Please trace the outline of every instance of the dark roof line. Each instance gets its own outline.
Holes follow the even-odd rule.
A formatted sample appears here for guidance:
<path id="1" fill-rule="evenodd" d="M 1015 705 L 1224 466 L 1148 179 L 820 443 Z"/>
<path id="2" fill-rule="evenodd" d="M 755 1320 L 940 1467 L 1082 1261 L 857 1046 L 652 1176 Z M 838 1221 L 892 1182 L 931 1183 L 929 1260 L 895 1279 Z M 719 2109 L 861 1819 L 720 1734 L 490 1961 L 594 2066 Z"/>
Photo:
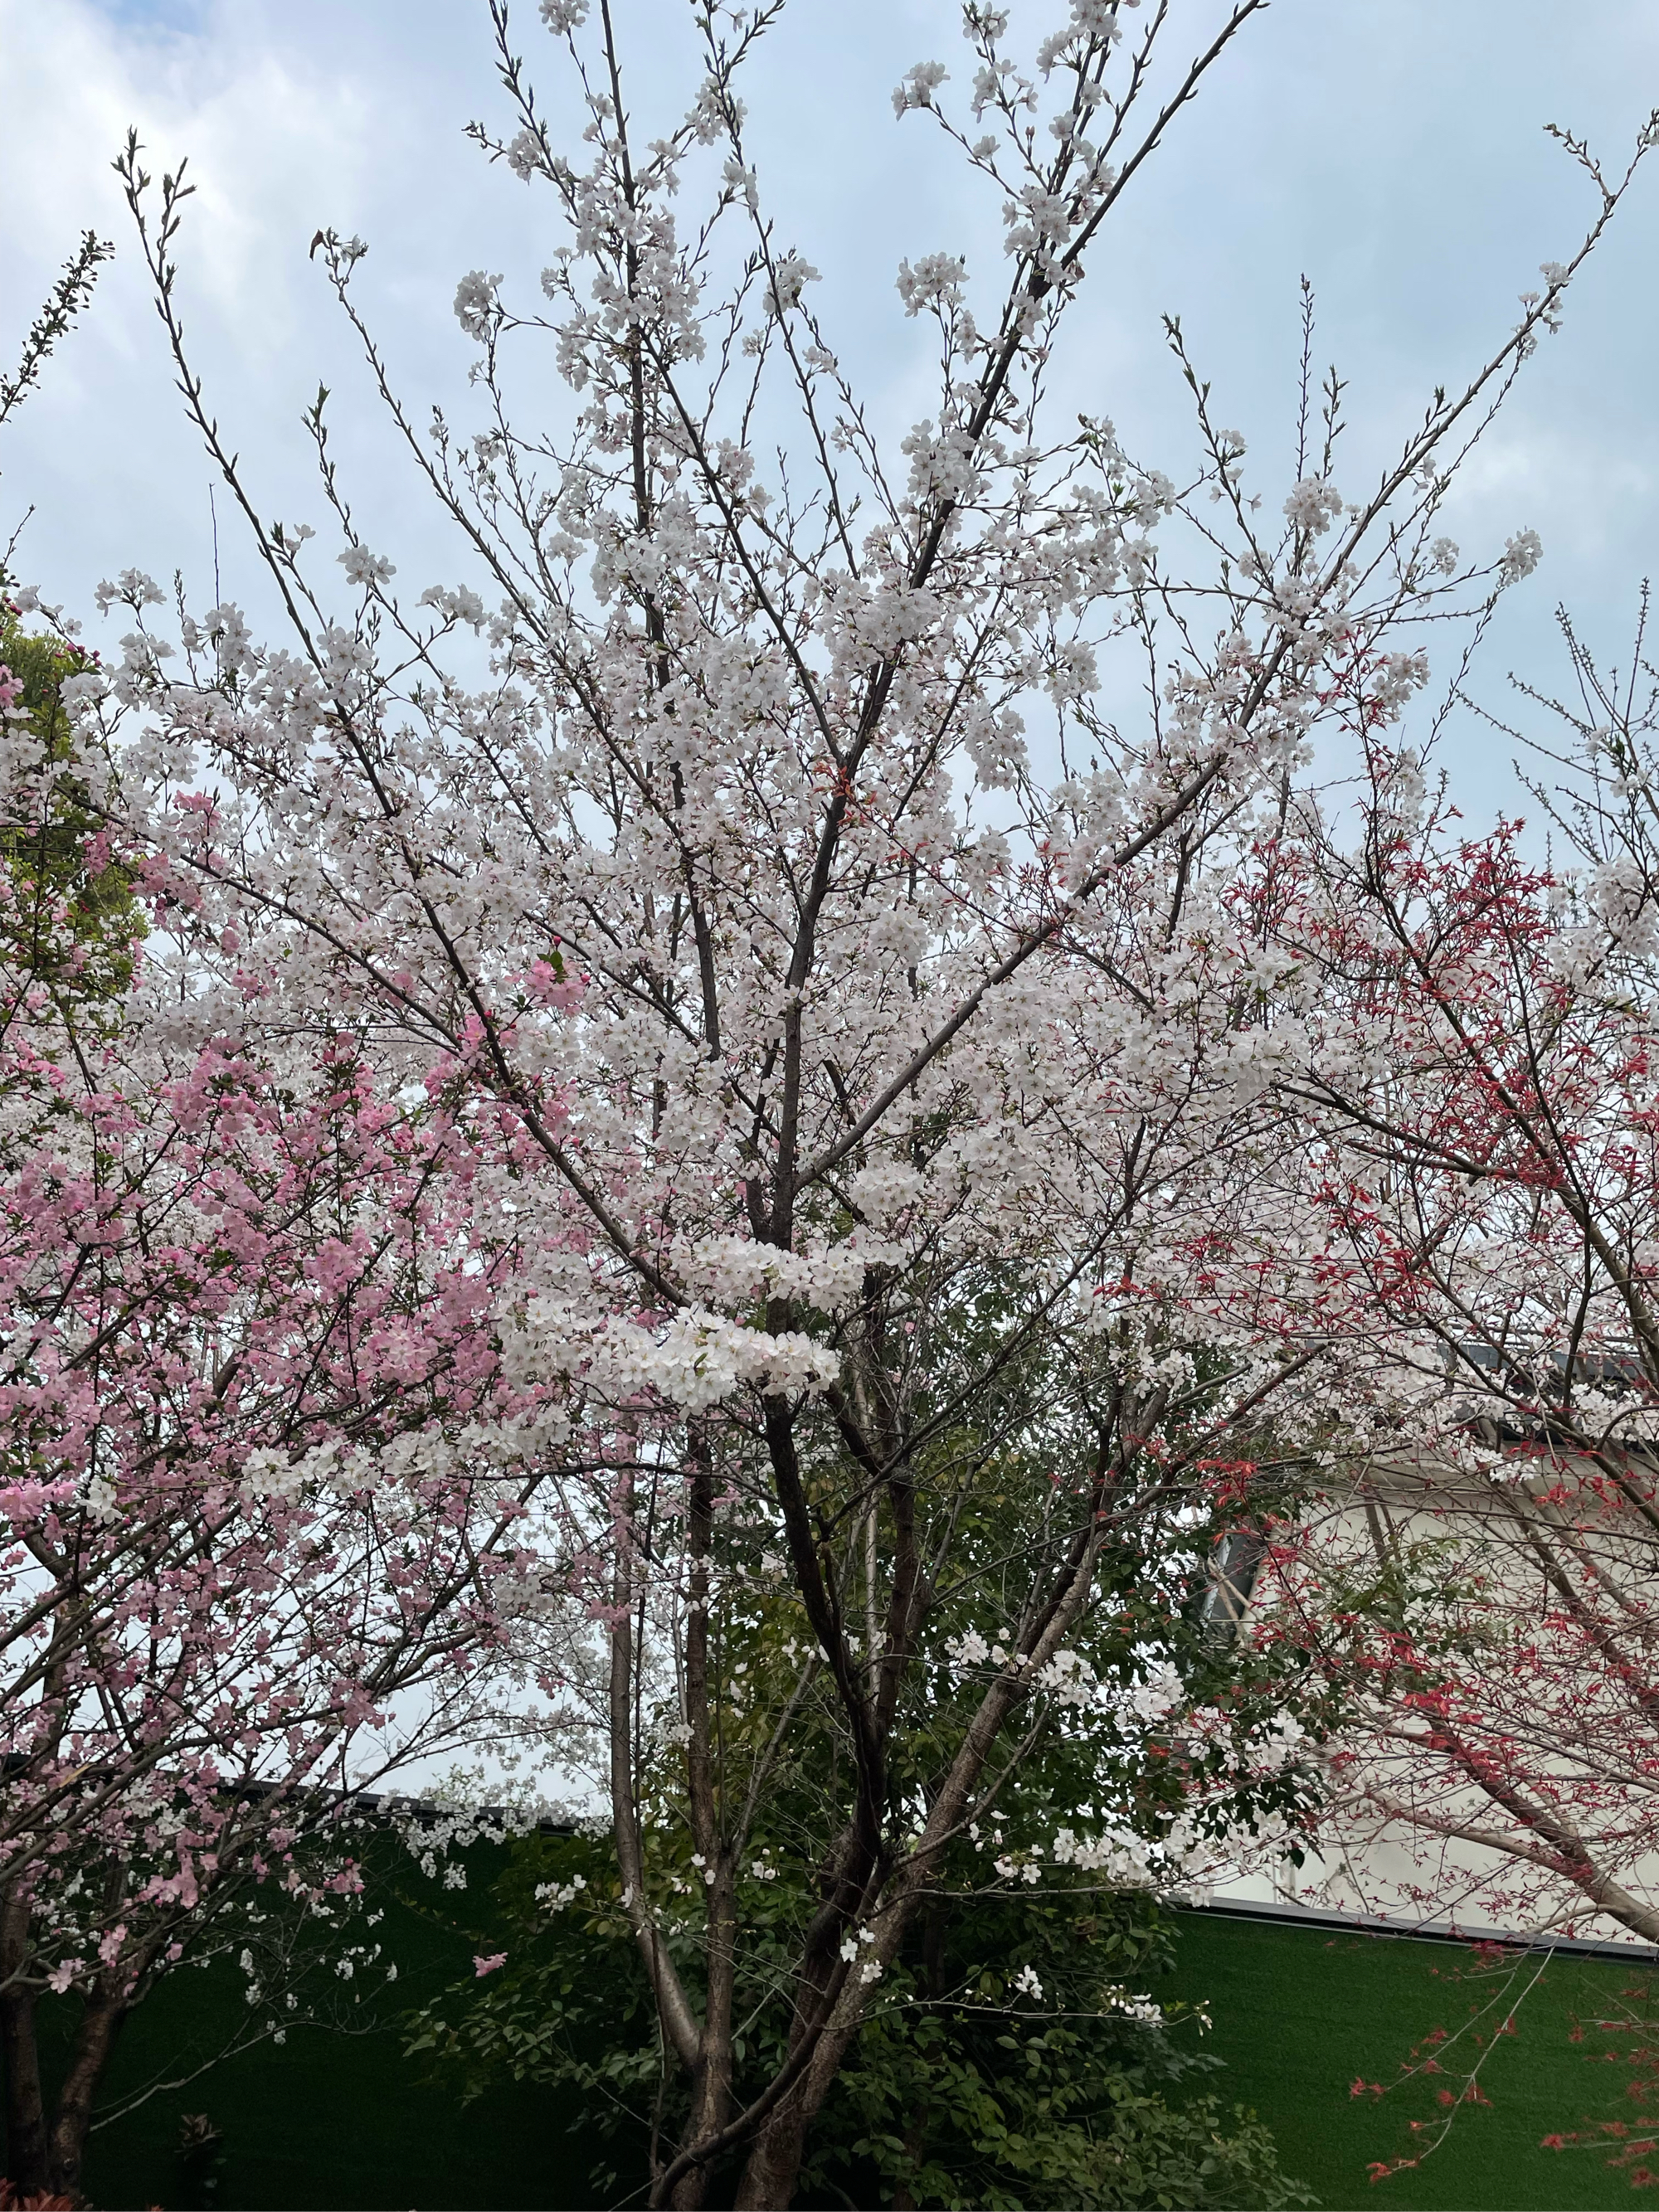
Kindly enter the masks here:
<path id="1" fill-rule="evenodd" d="M 1331 1929 L 1345 1933 L 1458 1944 L 1491 1943 L 1526 1953 L 1549 1953 L 1613 1960 L 1649 1966 L 1659 1966 L 1659 1947 L 1644 1943 L 1577 1938 L 1465 1925 L 1452 1921 L 1413 1922 L 1382 1916 L 1305 1906 L 1287 1901 L 1263 1901 L 1214 1898 L 1176 1908 L 1192 1912 Z"/>

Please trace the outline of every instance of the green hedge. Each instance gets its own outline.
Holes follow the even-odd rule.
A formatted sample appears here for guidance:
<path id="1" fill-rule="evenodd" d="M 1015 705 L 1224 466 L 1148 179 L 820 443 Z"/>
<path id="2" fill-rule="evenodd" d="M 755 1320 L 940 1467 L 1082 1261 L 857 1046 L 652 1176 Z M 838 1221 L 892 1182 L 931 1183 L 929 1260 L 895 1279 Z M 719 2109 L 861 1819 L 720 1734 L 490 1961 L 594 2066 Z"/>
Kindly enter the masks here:
<path id="1" fill-rule="evenodd" d="M 1228 2069 L 1203 2085 L 1253 2107 L 1278 2137 L 1284 2169 L 1310 2184 L 1325 2207 L 1399 2212 L 1442 2208 L 1605 2207 L 1631 2203 L 1631 2184 L 1595 2149 L 1549 2153 L 1540 2138 L 1611 2117 L 1639 2118 L 1627 2100 L 1628 2070 L 1606 2062 L 1607 2039 L 1573 2032 L 1625 2002 L 1644 2007 L 1652 1969 L 1558 1956 L 1516 2009 L 1514 2033 L 1496 2037 L 1479 2076 L 1485 2105 L 1460 2104 L 1443 2142 L 1417 2166 L 1372 2183 L 1369 2169 L 1422 2149 L 1410 2123 L 1439 2117 L 1438 2091 L 1460 2091 L 1475 2037 L 1498 2025 L 1533 1972 L 1454 1946 L 1194 1913 L 1179 1915 L 1176 1972 L 1158 1993 L 1207 2002 L 1215 2019 L 1208 2046 Z M 403 2015 L 469 1968 L 472 1952 L 488 1940 L 487 1889 L 501 1855 L 479 1846 L 468 1855 L 471 1883 L 464 1899 L 422 1876 L 406 1856 L 386 1871 L 386 1919 L 375 1933 L 400 1966 L 396 1986 L 354 2004 L 345 1988 L 332 1992 L 343 2027 L 295 2027 L 281 2047 L 264 2042 L 177 2090 L 165 2087 L 94 2138 L 86 2182 L 94 2204 L 277 2208 L 568 2208 L 588 2202 L 581 2113 L 536 2087 L 500 2087 L 470 2105 L 403 2056 Z M 112 2070 L 110 2097 L 125 2098 L 213 2054 L 246 2013 L 240 1978 L 228 1966 L 177 1975 L 131 2022 Z M 220 2138 L 216 2159 L 179 2155 L 181 2124 L 204 2113 Z M 1401 2079 L 1414 2047 L 1445 2070 Z M 1355 2080 L 1390 2086 L 1385 2096 L 1350 2094 Z"/>
<path id="2" fill-rule="evenodd" d="M 1629 2098 L 1632 2069 L 1608 2061 L 1609 2039 L 1595 2032 L 1597 2019 L 1647 2009 L 1656 1986 L 1653 1966 L 1559 1954 L 1537 1974 L 1540 1960 L 1426 1940 L 1392 1938 L 1195 1912 L 1181 1915 L 1173 1993 L 1210 2004 L 1214 2023 L 1207 2045 L 1228 2066 L 1218 2081 L 1255 2111 L 1276 2137 L 1284 2170 L 1307 2182 L 1331 2212 L 1364 2206 L 1370 2212 L 1531 2212 L 1531 2208 L 1607 2208 L 1645 2201 L 1598 2144 L 1558 2152 L 1540 2148 L 1541 2138 L 1615 2120 L 1640 2126 L 1641 2111 Z M 1443 2121 L 1440 2093 L 1457 2096 L 1477 2059 L 1481 2103 L 1457 2102 L 1443 2139 L 1430 2152 L 1411 2124 Z M 1421 2163 L 1372 2182 L 1369 2168 L 1416 2156 Z M 1405 2075 L 1414 2051 L 1443 2070 Z M 1514 2033 L 1492 2035 L 1513 2006 Z"/>
<path id="3" fill-rule="evenodd" d="M 471 2103 L 403 2057 L 404 2016 L 471 1966 L 478 1924 L 487 1929 L 488 1887 L 503 1863 L 501 1850 L 476 1845 L 464 1856 L 471 1879 L 464 1897 L 422 1875 L 413 1860 L 394 1846 L 376 1868 L 372 1901 L 386 1916 L 372 1933 L 399 1969 L 395 1984 L 343 1984 L 324 1973 L 310 1996 L 339 2026 L 295 2026 L 280 2045 L 266 2039 L 176 2089 L 162 2087 L 134 2111 L 93 2134 L 84 2179 L 88 2197 L 100 2208 L 214 2206 L 259 2212 L 267 2208 L 338 2208 L 338 2212 L 379 2212 L 379 2208 L 574 2208 L 588 2203 L 587 2161 L 571 2136 L 581 2117 L 542 2091 L 505 2085 Z M 105 2084 L 111 2106 L 211 2058 L 246 2021 L 243 1979 L 228 1961 L 174 1974 L 127 2022 Z M 181 2129 L 191 2114 L 204 2114 L 219 2139 L 211 2156 L 180 2154 Z"/>

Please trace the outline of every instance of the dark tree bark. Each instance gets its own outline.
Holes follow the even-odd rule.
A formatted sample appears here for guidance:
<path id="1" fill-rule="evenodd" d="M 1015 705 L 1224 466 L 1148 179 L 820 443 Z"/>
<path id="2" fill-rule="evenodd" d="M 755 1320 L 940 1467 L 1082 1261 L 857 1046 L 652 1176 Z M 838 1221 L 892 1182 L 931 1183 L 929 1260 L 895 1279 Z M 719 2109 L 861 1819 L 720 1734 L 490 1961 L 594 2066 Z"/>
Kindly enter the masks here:
<path id="1" fill-rule="evenodd" d="M 0 2065 L 3 2065 L 8 2178 L 19 2192 L 40 2192 L 48 2186 L 48 2133 L 40 2069 L 36 2026 L 37 1993 L 20 1979 L 26 1955 L 29 1914 L 27 1905 L 9 1898 L 0 1911 Z"/>
<path id="2" fill-rule="evenodd" d="M 126 1999 L 106 1977 L 100 1976 L 86 1998 L 67 2069 L 54 2101 L 48 2137 L 49 2185 L 56 2193 L 80 2199 L 83 2163 L 95 2095 L 129 2008 Z"/>
<path id="3" fill-rule="evenodd" d="M 39 1991 L 21 1979 L 28 1955 L 29 1907 L 13 1899 L 0 1911 L 0 2064 L 3 2065 L 7 2142 L 6 2178 L 19 2194 L 50 2193 L 79 2200 L 94 2099 L 130 2006 L 126 1984 L 100 1974 L 86 1992 L 66 2068 L 54 2095 L 48 2097 L 40 2063 Z"/>

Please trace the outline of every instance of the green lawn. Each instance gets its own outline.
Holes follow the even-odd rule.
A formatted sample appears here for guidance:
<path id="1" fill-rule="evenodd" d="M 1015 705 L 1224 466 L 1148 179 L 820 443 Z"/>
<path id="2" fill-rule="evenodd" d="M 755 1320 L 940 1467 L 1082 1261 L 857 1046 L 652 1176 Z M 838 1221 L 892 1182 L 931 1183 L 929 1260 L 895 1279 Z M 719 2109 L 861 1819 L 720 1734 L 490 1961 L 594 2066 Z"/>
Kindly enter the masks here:
<path id="1" fill-rule="evenodd" d="M 1610 2118 L 1639 2118 L 1626 2094 L 1629 2070 L 1606 2062 L 1607 2039 L 1571 2039 L 1576 2022 L 1604 2016 L 1620 2002 L 1644 2006 L 1656 1978 L 1652 1967 L 1570 1957 L 1553 1959 L 1522 1998 L 1539 1962 L 1487 1961 L 1462 1945 L 1347 1934 L 1191 1911 L 1179 1916 L 1178 1970 L 1158 1991 L 1210 2002 L 1215 2023 L 1206 2045 L 1227 2064 L 1212 2085 L 1254 2109 L 1276 2136 L 1285 2171 L 1307 2181 L 1327 2208 L 1368 2207 L 1368 2212 L 1639 2206 L 1646 2198 L 1595 2149 L 1549 2152 L 1540 2138 Z M 1478 2085 L 1489 2104 L 1459 2103 L 1443 2140 L 1413 2168 L 1372 2183 L 1367 2166 L 1422 2152 L 1410 2123 L 1439 2119 L 1439 2091 L 1456 2093 L 1485 2050 Z M 1437 2047 L 1443 2073 L 1402 2081 L 1402 2063 L 1438 2027 L 1449 2039 Z M 1382 2098 L 1350 2094 L 1358 2079 L 1391 2087 Z M 1518 1998 L 1514 2035 L 1491 2035 Z"/>

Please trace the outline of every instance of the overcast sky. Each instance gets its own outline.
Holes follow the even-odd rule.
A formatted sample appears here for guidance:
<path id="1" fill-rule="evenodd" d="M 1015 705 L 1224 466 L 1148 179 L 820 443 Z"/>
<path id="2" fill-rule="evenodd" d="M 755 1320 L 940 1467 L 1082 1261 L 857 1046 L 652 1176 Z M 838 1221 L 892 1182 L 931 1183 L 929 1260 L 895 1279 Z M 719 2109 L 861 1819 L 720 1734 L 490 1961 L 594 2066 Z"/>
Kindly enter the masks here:
<path id="1" fill-rule="evenodd" d="M 483 0 L 0 0 L 0 336 L 9 354 L 81 228 L 94 227 L 118 246 L 95 304 L 0 450 L 0 525 L 33 507 L 17 567 L 99 628 L 91 587 L 128 562 L 212 586 L 210 469 L 180 416 L 110 163 L 131 121 L 158 170 L 187 155 L 198 189 L 182 246 L 183 301 L 211 398 L 269 514 L 318 520 L 296 417 L 320 380 L 333 387 L 370 536 L 415 586 L 461 574 L 372 417 L 307 242 L 324 226 L 369 240 L 360 290 L 412 400 L 463 398 L 470 348 L 450 313 L 456 279 L 473 267 L 533 276 L 553 244 L 548 204 L 462 140 L 469 118 L 501 118 Z M 1553 120 L 1584 133 L 1619 167 L 1659 93 L 1659 8 L 1640 0 L 1274 0 L 1127 201 L 1107 250 L 1097 253 L 1066 341 L 1066 399 L 1113 417 L 1133 451 L 1176 471 L 1187 421 L 1158 333 L 1161 312 L 1179 313 L 1224 420 L 1250 439 L 1263 486 L 1282 496 L 1301 271 L 1318 288 L 1321 350 L 1351 379 L 1352 484 L 1441 383 L 1457 386 L 1510 329 L 1543 259 L 1566 258 L 1592 212 L 1587 187 L 1542 131 Z M 748 93 L 764 190 L 785 233 L 824 274 L 817 301 L 883 422 L 897 430 L 926 406 L 926 337 L 903 317 L 892 283 L 900 256 L 949 248 L 994 279 L 996 204 L 966 185 L 922 118 L 894 120 L 890 88 L 917 58 L 957 59 L 956 9 L 941 0 L 795 0 Z M 1454 528 L 1468 550 L 1495 549 L 1522 526 L 1541 532 L 1545 565 L 1510 605 L 1484 680 L 1496 703 L 1508 665 L 1547 679 L 1559 665 L 1547 636 L 1558 599 L 1615 653 L 1659 540 L 1659 410 L 1655 405 L 1659 164 L 1655 164 L 1459 492 Z M 692 90 L 672 82 L 684 0 L 616 0 L 642 109 Z M 1462 769 L 1480 804 L 1504 796 L 1501 750 L 1466 729 Z M 221 498 L 220 557 L 228 595 L 255 594 L 253 571 Z M 550 81 L 556 65 L 526 0 L 520 42 Z M 1173 0 L 1177 34 L 1215 21 L 1213 0 Z M 1048 0 L 1012 0 L 1017 19 L 1047 25 Z"/>

